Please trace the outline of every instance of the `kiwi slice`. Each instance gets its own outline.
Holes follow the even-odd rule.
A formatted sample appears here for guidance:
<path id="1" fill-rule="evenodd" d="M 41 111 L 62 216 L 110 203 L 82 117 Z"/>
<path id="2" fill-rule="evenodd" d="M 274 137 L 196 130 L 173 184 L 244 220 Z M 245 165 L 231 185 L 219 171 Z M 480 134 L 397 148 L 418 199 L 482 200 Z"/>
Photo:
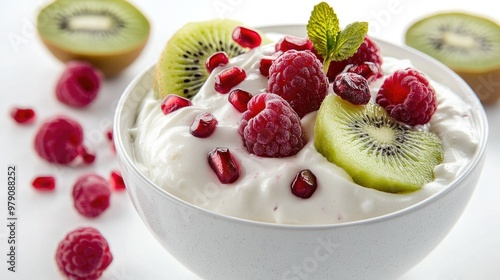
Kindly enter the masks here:
<path id="1" fill-rule="evenodd" d="M 342 168 L 350 175 L 354 182 L 362 186 L 392 193 L 412 192 L 419 189 L 434 179 L 433 167 L 442 161 L 443 156 L 441 141 L 435 134 L 425 131 L 411 129 L 398 123 L 381 107 L 373 103 L 369 103 L 365 105 L 354 105 L 331 93 L 325 99 L 319 109 L 315 124 L 314 143 L 316 149 L 331 162 Z"/>
<path id="2" fill-rule="evenodd" d="M 239 55 L 247 51 L 232 40 L 232 33 L 235 27 L 242 24 L 237 21 L 226 19 L 216 19 L 207 21 L 189 23 L 180 28 L 170 39 L 167 43 L 156 66 L 155 73 L 154 93 L 156 98 L 162 98 L 169 94 L 176 94 L 184 97 L 191 98 L 197 93 L 206 80 L 209 74 L 205 66 L 206 59 L 215 52 L 222 51 L 226 52 L 229 58 Z"/>
<path id="3" fill-rule="evenodd" d="M 56 0 L 44 7 L 37 16 L 37 30 L 42 41 L 53 54 L 60 60 L 64 62 L 72 60 L 86 60 L 102 71 L 107 77 L 116 75 L 133 62 L 142 51 L 148 39 L 150 31 L 150 24 L 146 17 L 136 8 L 128 2 L 121 0 Z"/>
<path id="4" fill-rule="evenodd" d="M 500 25 L 486 18 L 465 13 L 441 13 L 426 17 L 413 24 L 407 31 L 405 38 L 406 44 L 433 57 L 449 67 L 462 77 L 476 93 L 483 103 L 488 103 L 500 97 L 500 87 L 497 83 L 500 79 Z"/>

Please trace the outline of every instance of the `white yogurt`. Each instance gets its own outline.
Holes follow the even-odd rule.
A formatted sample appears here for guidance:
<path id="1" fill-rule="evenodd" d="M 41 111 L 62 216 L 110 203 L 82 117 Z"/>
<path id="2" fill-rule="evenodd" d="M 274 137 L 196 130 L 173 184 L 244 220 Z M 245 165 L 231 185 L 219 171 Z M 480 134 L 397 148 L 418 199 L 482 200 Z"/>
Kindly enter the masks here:
<path id="1" fill-rule="evenodd" d="M 438 108 L 430 123 L 430 130 L 438 134 L 444 142 L 444 162 L 434 168 L 435 180 L 418 191 L 407 194 L 391 194 L 363 187 L 352 182 L 349 175 L 342 169 L 326 160 L 313 146 L 315 112 L 306 115 L 301 121 L 308 142 L 299 153 L 294 156 L 283 158 L 263 158 L 248 153 L 238 132 L 238 125 L 241 114 L 227 101 L 228 95 L 217 93 L 214 89 L 214 75 L 223 69 L 237 65 L 246 70 L 247 78 L 238 87 L 255 95 L 266 90 L 268 80 L 259 73 L 260 58 L 273 52 L 274 46 L 265 46 L 251 51 L 231 60 L 228 65 L 215 69 L 206 83 L 192 100 L 193 106 L 183 108 L 167 115 L 161 112 L 160 101 L 153 98 L 152 92 L 144 99 L 135 128 L 131 130 L 134 141 L 134 155 L 138 166 L 153 182 L 180 199 L 215 212 L 244 219 L 283 224 L 332 224 L 365 219 L 390 213 L 410 206 L 432 195 L 442 189 L 455 178 L 476 149 L 477 138 L 472 129 L 467 105 L 445 87 L 435 82 L 431 81 L 437 92 Z M 228 147 L 240 168 L 240 178 L 233 184 L 221 184 L 207 162 L 207 154 L 215 147 Z M 318 188 L 310 199 L 297 198 L 290 192 L 290 185 L 296 173 L 304 169 L 309 169 L 317 176 Z M 214 134 L 207 138 L 196 138 L 190 134 L 189 128 L 195 116 L 203 112 L 211 112 L 219 122 Z M 411 66 L 411 61 L 384 57 L 383 75 Z M 376 94 L 382 82 L 383 77 L 371 85 L 372 95 Z"/>

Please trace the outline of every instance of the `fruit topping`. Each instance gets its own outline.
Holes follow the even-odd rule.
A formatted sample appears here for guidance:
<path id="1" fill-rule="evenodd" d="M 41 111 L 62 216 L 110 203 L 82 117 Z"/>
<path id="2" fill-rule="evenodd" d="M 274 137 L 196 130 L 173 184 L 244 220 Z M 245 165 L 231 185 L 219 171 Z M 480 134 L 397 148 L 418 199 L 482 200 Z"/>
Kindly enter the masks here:
<path id="1" fill-rule="evenodd" d="M 292 182 L 291 186 L 291 190 L 294 195 L 300 198 L 305 199 L 310 198 L 317 189 L 317 182 L 316 177 L 312 171 L 307 169 L 298 172 Z"/>
<path id="2" fill-rule="evenodd" d="M 322 64 L 313 53 L 307 50 L 303 51 L 290 50 L 285 52 L 274 61 L 269 70 L 268 91 L 278 95 L 285 99 L 301 118 L 310 112 L 318 110 L 321 103 L 327 94 L 329 85 L 328 80 L 322 69 Z"/>
<path id="3" fill-rule="evenodd" d="M 167 43 L 160 57 L 155 69 L 154 90 L 154 94 L 157 99 L 162 99 L 168 94 L 173 93 L 188 98 L 192 98 L 199 90 L 209 76 L 205 63 L 208 57 L 217 52 L 224 51 L 230 59 L 247 51 L 232 40 L 232 33 L 236 26 L 240 26 L 241 22 L 225 19 L 216 19 L 214 20 L 188 23 L 179 29 L 170 39 Z"/>
<path id="4" fill-rule="evenodd" d="M 51 191 L 55 189 L 55 183 L 56 185 L 55 178 L 52 176 L 38 176 L 40 177 L 36 177 L 32 182 L 32 186 L 37 190 L 42 191 Z"/>
<path id="5" fill-rule="evenodd" d="M 115 170 L 111 172 L 110 177 L 110 184 L 112 189 L 119 191 L 124 190 L 126 187 L 122 176 L 120 172 Z"/>
<path id="6" fill-rule="evenodd" d="M 240 112 L 245 112 L 247 109 L 247 105 L 251 98 L 252 98 L 252 94 L 248 92 L 241 89 L 234 89 L 229 93 L 228 97 L 228 101 Z"/>
<path id="7" fill-rule="evenodd" d="M 342 73 L 337 76 L 333 83 L 333 91 L 343 99 L 348 101 L 355 105 L 366 104 L 370 101 L 371 96 L 369 86 L 367 80 L 363 76 L 353 73 L 346 72 L 348 73 Z"/>
<path id="8" fill-rule="evenodd" d="M 75 107 L 85 107 L 94 101 L 98 94 L 100 89 L 102 77 L 100 71 L 96 69 L 90 64 L 88 62 L 78 61 L 72 61 L 67 63 L 66 68 L 58 80 L 55 91 L 57 99 L 64 104 Z"/>
<path id="9" fill-rule="evenodd" d="M 243 113 L 241 119 L 238 131 L 242 137 L 243 143 L 249 152 L 258 156 L 267 157 L 285 157 L 294 155 L 304 146 L 303 133 L 299 116 L 290 106 L 288 102 L 276 94 L 268 93 L 263 93 L 253 96 L 248 105 L 248 110 Z"/>
<path id="10" fill-rule="evenodd" d="M 408 68 L 403 70 L 398 70 L 385 79 L 376 97 L 376 102 L 381 106 L 385 108 L 394 119 L 411 126 L 420 125 L 425 124 L 429 122 L 437 107 L 437 103 L 434 89 L 429 83 L 426 77 L 420 72 L 412 68 Z"/>
<path id="11" fill-rule="evenodd" d="M 67 62 L 73 60 L 82 60 L 87 61 L 101 70 L 105 76 L 115 76 L 128 66 L 139 56 L 147 42 L 150 31 L 150 24 L 146 17 L 135 7 L 127 1 L 106 0 L 92 1 L 57 0 L 49 2 L 39 13 L 37 19 L 37 29 L 42 41 L 47 47 L 60 61 Z"/>
<path id="12" fill-rule="evenodd" d="M 272 64 L 276 59 L 278 57 L 274 56 L 263 56 L 260 61 L 259 65 L 259 69 L 261 74 L 266 77 L 269 77 L 269 70 Z"/>
<path id="13" fill-rule="evenodd" d="M 78 178 L 73 186 L 72 196 L 74 201 L 74 206 L 78 212 L 84 216 L 92 218 L 97 217 L 109 207 L 110 203 L 110 197 L 111 193 L 108 182 L 102 177 L 96 174 L 89 173 L 91 174 L 84 174 Z"/>
<path id="14" fill-rule="evenodd" d="M 351 65 L 346 66 L 345 71 L 346 72 L 354 73 L 363 76 L 368 82 L 369 83 L 375 80 L 380 77 L 382 76 L 380 66 L 377 66 L 375 63 L 366 61 L 364 62 L 359 64 Z"/>
<path id="15" fill-rule="evenodd" d="M 218 123 L 216 118 L 210 113 L 199 113 L 195 118 L 191 126 L 190 127 L 190 133 L 194 136 L 200 138 L 204 138 L 208 137 L 215 131 L 217 124 Z"/>
<path id="16" fill-rule="evenodd" d="M 208 153 L 208 162 L 210 166 L 217 176 L 219 180 L 222 184 L 230 184 L 236 181 L 239 177 L 239 168 L 229 149 L 222 147 L 217 147 Z"/>
<path id="17" fill-rule="evenodd" d="M 95 280 L 99 278 L 112 261 L 113 257 L 106 239 L 102 235 L 97 229 L 90 227 L 82 227 L 68 233 L 58 246 L 55 257 L 57 265 L 60 270 L 68 279 L 77 280 Z"/>
<path id="18" fill-rule="evenodd" d="M 234 66 L 223 70 L 215 76 L 215 83 L 214 87 L 217 92 L 224 94 L 229 92 L 232 88 L 240 83 L 246 78 L 246 74 L 244 70 L 238 66 Z"/>
<path id="19" fill-rule="evenodd" d="M 229 59 L 226 53 L 222 51 L 221 51 L 214 53 L 208 57 L 205 63 L 206 70 L 210 73 L 217 67 L 226 65 L 229 61 Z"/>
<path id="20" fill-rule="evenodd" d="M 189 99 L 179 96 L 175 94 L 169 94 L 162 100 L 161 105 L 161 109 L 164 115 L 166 115 L 181 108 L 192 105 L 192 103 Z"/>
<path id="21" fill-rule="evenodd" d="M 363 42 L 358 49 L 354 55 L 346 59 L 338 61 L 332 61 L 329 66 L 327 74 L 329 81 L 333 81 L 337 75 L 344 71 L 347 67 L 351 68 L 354 66 L 362 65 L 366 62 L 371 62 L 377 70 L 372 70 L 373 76 L 364 77 L 372 81 L 382 77 L 381 66 L 383 61 L 380 52 L 380 50 L 377 44 L 366 35 Z M 319 57 L 322 62 L 323 58 L 319 55 Z"/>
<path id="22" fill-rule="evenodd" d="M 344 169 L 351 177 L 354 182 L 365 187 L 393 193 L 408 192 L 418 190 L 434 178 L 433 170 L 436 165 L 442 162 L 443 156 L 441 141 L 435 134 L 422 130 L 415 130 L 399 123 L 395 120 L 381 107 L 371 102 L 365 105 L 354 105 L 335 95 L 329 95 L 325 99 L 320 108 L 316 119 L 314 137 L 314 144 L 316 149 L 331 162 Z"/>
<path id="23" fill-rule="evenodd" d="M 81 125 L 76 121 L 64 116 L 57 116 L 44 122 L 36 133 L 34 143 L 34 147 L 39 156 L 51 163 L 68 164 L 80 155 L 83 138 L 83 131 Z"/>
<path id="24" fill-rule="evenodd" d="M 257 47 L 261 45 L 262 39 L 260 35 L 257 31 L 247 28 L 241 26 L 237 26 L 233 31 L 232 34 L 232 38 L 236 43 L 242 47 L 251 49 Z"/>
<path id="25" fill-rule="evenodd" d="M 313 51 L 318 57 L 322 59 L 324 72 L 328 74 L 329 81 L 333 81 L 338 74 L 344 69 L 345 65 L 338 72 L 331 76 L 328 70 L 330 66 L 336 62 L 348 59 L 356 53 L 360 48 L 366 36 L 368 29 L 368 22 L 354 22 L 341 29 L 339 20 L 333 9 L 325 1 L 315 5 L 308 22 L 307 27 L 307 34 L 309 38 L 313 43 Z"/>
<path id="26" fill-rule="evenodd" d="M 292 49 L 297 50 L 311 50 L 313 46 L 312 42 L 307 38 L 298 37 L 289 35 L 288 35 L 286 36 L 285 36 L 276 43 L 275 48 L 276 51 L 280 51 L 285 52 Z"/>
<path id="27" fill-rule="evenodd" d="M 35 111 L 33 109 L 29 108 L 16 108 L 12 108 L 12 109 L 10 113 L 11 116 L 14 120 L 15 121 L 20 124 L 30 124 L 34 122 L 36 115 Z"/>

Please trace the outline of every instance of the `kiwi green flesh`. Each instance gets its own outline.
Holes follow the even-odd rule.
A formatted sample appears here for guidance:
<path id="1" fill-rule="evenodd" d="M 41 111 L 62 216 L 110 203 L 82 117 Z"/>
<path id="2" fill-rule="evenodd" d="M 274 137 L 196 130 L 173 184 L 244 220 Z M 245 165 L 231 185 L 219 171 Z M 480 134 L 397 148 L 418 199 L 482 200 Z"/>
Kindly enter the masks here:
<path id="1" fill-rule="evenodd" d="M 324 100 L 318 112 L 315 125 L 314 144 L 316 149 L 331 162 L 344 169 L 351 177 L 354 182 L 362 186 L 392 193 L 400 193 L 416 191 L 434 179 L 433 168 L 442 161 L 443 155 L 440 139 L 434 133 L 417 130 L 413 130 L 398 123 L 388 115 L 382 107 L 372 103 L 365 105 L 354 105 L 333 94 L 329 94 Z"/>
<path id="2" fill-rule="evenodd" d="M 191 99 L 199 90 L 206 80 L 209 74 L 205 66 L 206 59 L 215 52 L 224 51 L 230 59 L 247 51 L 235 43 L 232 38 L 231 34 L 235 27 L 242 24 L 240 22 L 227 19 L 217 19 L 200 22 L 192 22 L 185 25 L 178 30 L 170 39 L 167 43 L 161 55 L 155 70 L 155 81 L 154 90 L 156 98 L 162 98 L 169 94 L 177 94 Z"/>
<path id="3" fill-rule="evenodd" d="M 134 49 L 143 47 L 149 36 L 150 26 L 149 21 L 141 12 L 128 2 L 121 0 L 58 0 L 52 2 L 41 10 L 37 18 L 37 30 L 44 43 L 65 52 L 83 55 L 104 55 L 130 52 Z"/>
<path id="4" fill-rule="evenodd" d="M 407 30 L 405 38 L 406 44 L 431 56 L 442 62 L 453 70 L 467 73 L 483 72 L 498 69 L 500 68 L 500 25 L 486 18 L 470 14 L 458 13 L 442 13 L 433 15 L 425 18 L 415 23 Z"/>

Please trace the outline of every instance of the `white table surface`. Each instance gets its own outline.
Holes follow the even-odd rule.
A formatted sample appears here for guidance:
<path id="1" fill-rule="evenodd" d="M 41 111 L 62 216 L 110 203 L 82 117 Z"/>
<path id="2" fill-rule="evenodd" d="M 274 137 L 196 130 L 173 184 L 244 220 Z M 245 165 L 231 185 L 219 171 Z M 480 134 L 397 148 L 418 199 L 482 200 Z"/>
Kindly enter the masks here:
<path id="1" fill-rule="evenodd" d="M 128 83 L 143 69 L 156 61 L 166 41 L 179 27 L 188 22 L 221 17 L 236 18 L 250 26 L 281 24 L 305 24 L 316 1 L 213 0 L 205 1 L 174 1 L 137 0 L 131 1 L 142 10 L 152 23 L 152 30 L 149 42 L 139 59 L 120 76 L 111 80 L 106 80 L 96 101 L 88 108 L 81 110 L 71 109 L 59 103 L 54 97 L 54 85 L 64 66 L 44 48 L 36 35 L 34 23 L 38 9 L 49 1 L 25 0 L 21 1 L 2 1 L 0 13 L 0 114 L 1 138 L 0 197 L 0 279 L 61 279 L 54 260 L 56 246 L 67 232 L 83 225 L 93 226 L 99 229 L 109 242 L 114 259 L 101 279 L 179 279 L 194 280 L 199 279 L 170 256 L 151 235 L 136 213 L 126 192 L 112 192 L 111 207 L 98 219 L 85 219 L 73 209 L 70 193 L 72 184 L 77 176 L 86 172 L 96 172 L 108 179 L 111 170 L 119 168 L 103 132 L 111 125 L 115 104 Z M 449 235 L 427 258 L 400 279 L 406 280 L 427 279 L 500 279 L 500 190 L 498 183 L 500 148 L 500 102 L 486 108 L 490 126 L 489 144 L 485 166 L 477 188 L 465 212 Z M 403 44 L 404 33 L 409 24 L 423 15 L 443 10 L 459 10 L 480 13 L 500 21 L 500 15 L 488 0 L 462 1 L 439 1 L 367 0 L 363 1 L 331 1 L 343 25 L 356 20 L 370 21 L 370 35 L 398 44 Z M 96 150 L 98 158 L 92 166 L 75 168 L 53 166 L 39 159 L 32 148 L 33 137 L 42 120 L 56 114 L 65 114 L 80 121 L 86 134 L 85 141 Z M 7 164 L 17 164 L 18 191 L 17 198 L 17 261 L 15 273 L 7 271 Z M 24 127 L 15 124 L 8 115 L 12 106 L 31 106 L 37 111 L 37 120 L 33 125 Z M 54 175 L 57 180 L 57 189 L 51 193 L 41 193 L 32 189 L 31 182 L 34 177 L 43 174 Z"/>

